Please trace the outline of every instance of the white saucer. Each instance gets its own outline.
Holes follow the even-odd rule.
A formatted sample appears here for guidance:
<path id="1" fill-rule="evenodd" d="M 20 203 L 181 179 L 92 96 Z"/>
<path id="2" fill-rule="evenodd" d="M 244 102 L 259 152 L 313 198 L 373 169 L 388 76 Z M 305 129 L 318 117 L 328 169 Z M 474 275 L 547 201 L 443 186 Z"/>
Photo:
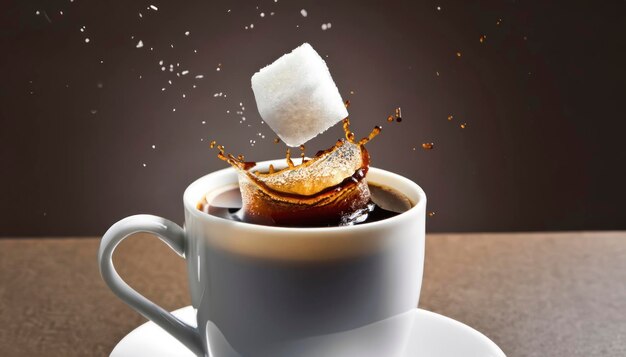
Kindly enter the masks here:
<path id="1" fill-rule="evenodd" d="M 464 324 L 441 315 L 420 309 L 413 309 L 413 322 L 405 355 L 407 357 L 461 357 L 465 356 L 474 357 L 505 357 L 505 355 L 497 345 L 479 332 Z M 140 356 L 161 357 L 194 357 L 192 353 L 176 340 L 163 330 L 150 321 L 132 331 L 121 340 L 111 353 L 110 357 L 136 357 Z M 186 322 L 195 326 L 195 310 L 189 306 L 172 312 L 176 316 Z"/>

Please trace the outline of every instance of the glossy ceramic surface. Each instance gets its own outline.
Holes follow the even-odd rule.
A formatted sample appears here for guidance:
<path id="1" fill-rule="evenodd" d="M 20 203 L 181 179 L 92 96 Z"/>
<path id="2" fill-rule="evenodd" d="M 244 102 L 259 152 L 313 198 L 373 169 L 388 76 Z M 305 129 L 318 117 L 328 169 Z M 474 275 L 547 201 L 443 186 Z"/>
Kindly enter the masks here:
<path id="1" fill-rule="evenodd" d="M 413 309 L 408 314 L 410 324 L 408 336 L 404 349 L 396 357 L 506 357 L 501 349 L 484 335 L 468 326 L 459 322 L 441 315 L 420 309 Z M 192 353 L 179 342 L 152 322 L 147 322 L 131 332 L 122 339 L 111 353 L 110 357 L 139 357 L 143 356 L 158 357 L 168 357 L 172 356 L 187 357 L 193 357 Z M 377 335 L 377 325 L 367 326 L 363 329 L 368 331 L 357 331 L 351 338 L 361 337 L 368 333 L 370 345 L 377 345 L 388 337 L 383 333 Z M 174 316 L 189 324 L 195 324 L 195 310 L 189 306 L 173 312 Z M 386 353 L 378 353 L 380 357 L 388 357 L 393 356 Z"/>
<path id="2" fill-rule="evenodd" d="M 163 218 L 145 215 L 131 216 L 113 225 L 103 237 L 98 255 L 102 277 L 115 294 L 143 315 L 167 331 L 200 356 L 206 356 L 209 350 L 222 348 L 215 341 L 224 340 L 238 352 L 244 355 L 291 356 L 294 342 L 352 330 L 411 311 L 418 304 L 423 268 L 426 197 L 420 187 L 404 177 L 371 167 L 367 177 L 369 181 L 391 187 L 404 194 L 416 204 L 410 210 L 386 220 L 350 227 L 292 228 L 253 225 L 208 215 L 195 208 L 197 204 L 207 193 L 238 183 L 235 169 L 228 168 L 202 177 L 190 185 L 184 193 L 185 229 Z M 190 326 L 140 295 L 123 281 L 115 271 L 111 259 L 115 247 L 124 239 L 135 232 L 152 232 L 186 260 L 192 304 L 198 311 L 196 326 Z M 257 164 L 260 170 L 272 164 L 279 168 L 285 160 L 276 160 Z M 220 350 L 219 355 L 227 354 L 227 350 Z"/>

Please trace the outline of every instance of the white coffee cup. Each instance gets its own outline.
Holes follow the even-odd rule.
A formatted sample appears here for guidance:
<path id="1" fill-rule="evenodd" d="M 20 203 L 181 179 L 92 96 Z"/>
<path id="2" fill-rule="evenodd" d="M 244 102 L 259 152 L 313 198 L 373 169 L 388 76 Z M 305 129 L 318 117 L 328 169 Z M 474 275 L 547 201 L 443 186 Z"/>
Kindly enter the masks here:
<path id="1" fill-rule="evenodd" d="M 422 189 L 409 179 L 387 171 L 371 168 L 367 175 L 368 182 L 393 188 L 408 197 L 415 205 L 408 211 L 381 221 L 352 226 L 311 228 L 289 228 L 250 224 L 208 215 L 196 207 L 206 194 L 237 185 L 238 177 L 235 169 L 229 168 L 204 176 L 190 185 L 184 193 L 185 229 L 163 218 L 147 215 L 131 216 L 116 223 L 102 237 L 98 258 L 102 277 L 116 295 L 140 313 L 170 333 L 198 356 L 276 356 L 284 353 L 294 354 L 294 348 L 307 348 L 300 355 L 314 356 L 316 350 L 329 351 L 332 346 L 323 346 L 325 342 L 337 344 L 337 339 L 367 326 L 383 326 L 390 331 L 396 331 L 403 324 L 380 321 L 405 321 L 398 316 L 415 308 L 418 303 L 423 271 L 426 197 Z M 187 325 L 128 286 L 116 272 L 112 262 L 113 251 L 122 240 L 136 232 L 147 232 L 155 234 L 186 260 L 192 303 L 197 310 L 197 328 Z M 278 168 L 284 165 L 284 159 L 259 163 L 256 169 L 263 170 L 271 164 Z M 403 338 L 398 332 L 398 340 L 389 339 L 388 349 L 401 350 L 397 345 Z M 349 354 L 350 346 L 343 345 L 341 355 Z M 362 352 L 362 346 L 353 350 Z M 396 353 L 389 350 L 388 357 Z"/>

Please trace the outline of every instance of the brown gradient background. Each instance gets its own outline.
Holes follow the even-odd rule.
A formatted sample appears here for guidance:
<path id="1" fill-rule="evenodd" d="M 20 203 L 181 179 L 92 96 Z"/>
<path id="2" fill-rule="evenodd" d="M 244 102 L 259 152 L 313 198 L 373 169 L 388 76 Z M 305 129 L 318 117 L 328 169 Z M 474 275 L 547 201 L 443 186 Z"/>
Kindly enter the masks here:
<path id="1" fill-rule="evenodd" d="M 352 101 L 350 112 L 357 133 L 365 134 L 374 125 L 383 123 L 383 134 L 372 143 L 373 165 L 403 174 L 419 183 L 429 195 L 428 209 L 437 213 L 427 221 L 429 231 L 486 231 L 626 229 L 625 176 L 626 22 L 626 1 L 579 2 L 463 1 L 170 1 L 65 1 L 3 1 L 0 12 L 0 236 L 100 235 L 119 218 L 136 213 L 155 213 L 182 223 L 182 191 L 195 178 L 225 166 L 207 146 L 212 137 L 253 161 L 283 157 L 285 146 L 273 144 L 271 129 L 260 123 L 249 81 L 253 72 L 305 41 L 310 42 L 326 60 L 343 97 Z M 338 126 L 306 145 L 310 154 L 331 144 L 342 132 Z M 403 108 L 403 123 L 384 122 L 397 105 Z M 173 72 L 161 71 L 159 61 L 181 65 Z M 435 149 L 426 152 L 420 148 L 422 142 L 435 142 Z M 239 102 L 244 103 L 246 121 L 240 125 Z M 330 21 L 332 29 L 322 32 L 320 25 Z M 149 3 L 158 6 L 158 11 L 146 10 Z M 177 78 L 176 74 L 184 69 L 191 73 Z M 215 92 L 223 92 L 227 97 L 213 98 Z M 298 11 L 303 8 L 309 12 L 305 19 Z M 139 39 L 145 47 L 134 47 Z"/>

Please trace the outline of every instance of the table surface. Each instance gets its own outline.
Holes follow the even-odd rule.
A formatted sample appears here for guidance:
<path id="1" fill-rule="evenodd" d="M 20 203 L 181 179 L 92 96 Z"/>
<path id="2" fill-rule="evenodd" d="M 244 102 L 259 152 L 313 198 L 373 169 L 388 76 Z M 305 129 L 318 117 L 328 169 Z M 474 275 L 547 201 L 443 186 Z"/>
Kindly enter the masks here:
<path id="1" fill-rule="evenodd" d="M 566 232 L 562 233 L 454 234 L 431 234 L 427 236 L 425 268 L 420 307 L 459 320 L 481 331 L 499 345 L 508 356 L 626 356 L 626 232 Z M 0 239 L 0 356 L 107 356 L 122 337 L 145 320 L 115 297 L 100 279 L 96 261 L 99 238 L 82 238 Z M 189 304 L 184 261 L 156 239 L 145 235 L 136 235 L 119 245 L 114 258 L 119 273 L 135 288 L 170 311 Z"/>

